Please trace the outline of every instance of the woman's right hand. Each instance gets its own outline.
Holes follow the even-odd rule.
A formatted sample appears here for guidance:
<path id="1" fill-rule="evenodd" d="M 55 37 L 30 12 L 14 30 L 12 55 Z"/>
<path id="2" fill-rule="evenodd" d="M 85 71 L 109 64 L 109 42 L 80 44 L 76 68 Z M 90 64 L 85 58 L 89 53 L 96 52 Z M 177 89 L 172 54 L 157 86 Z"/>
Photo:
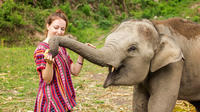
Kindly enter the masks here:
<path id="1" fill-rule="evenodd" d="M 47 52 L 49 52 L 49 49 L 47 49 L 44 54 L 44 58 L 46 62 L 46 66 L 45 69 L 42 70 L 42 77 L 44 81 L 48 84 L 50 84 L 53 78 L 53 65 L 54 59 L 53 59 L 51 54 Z"/>
<path id="2" fill-rule="evenodd" d="M 52 64 L 54 61 L 54 59 L 53 59 L 51 54 L 47 53 L 49 52 L 49 49 L 47 49 L 44 54 L 44 58 L 45 60 L 48 64 Z"/>

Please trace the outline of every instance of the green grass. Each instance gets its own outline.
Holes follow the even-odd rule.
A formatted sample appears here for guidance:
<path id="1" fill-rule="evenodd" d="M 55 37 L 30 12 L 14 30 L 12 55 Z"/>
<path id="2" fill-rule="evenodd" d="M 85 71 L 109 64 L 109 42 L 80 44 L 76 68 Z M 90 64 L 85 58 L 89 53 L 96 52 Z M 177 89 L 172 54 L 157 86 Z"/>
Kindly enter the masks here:
<path id="1" fill-rule="evenodd" d="M 35 93 L 37 92 L 38 83 L 37 85 L 38 80 L 38 76 L 36 72 L 35 71 L 35 67 L 33 57 L 33 52 L 35 48 L 33 47 L 29 47 L 27 48 L 0 48 L 0 75 L 0 101 L 1 109 L 6 110 L 10 110 L 14 111 L 21 110 L 28 110 L 33 108 Z"/>
<path id="2" fill-rule="evenodd" d="M 24 111 L 33 110 L 39 82 L 39 78 L 37 72 L 36 73 L 36 68 L 33 57 L 33 54 L 36 47 L 28 47 L 24 48 L 20 47 L 16 47 L 14 48 L 0 48 L 0 110 L 7 111 L 20 111 L 18 110 Z M 84 65 L 84 67 L 81 73 L 82 74 L 89 72 L 92 73 L 96 72 L 97 73 L 101 71 L 98 66 L 92 64 L 85 60 Z M 81 89 L 83 84 L 84 83 L 88 83 L 88 81 L 83 80 L 79 80 L 78 83 L 74 83 L 76 89 L 77 88 Z M 72 58 L 75 62 L 78 56 L 76 54 L 69 50 L 71 58 Z"/>
<path id="3" fill-rule="evenodd" d="M 36 71 L 33 55 L 35 48 L 34 46 L 30 47 L 26 47 L 22 48 L 23 47 L 7 48 L 0 48 L 0 111 L 7 112 L 22 112 L 33 111 L 37 92 L 38 89 L 39 79 L 38 75 Z M 74 111 L 85 112 L 132 112 L 132 97 L 133 87 L 110 87 L 105 90 L 102 86 L 107 74 L 107 68 L 100 67 L 89 62 L 85 60 L 83 68 L 79 76 L 72 76 L 72 78 L 74 85 L 77 97 L 77 105 L 74 109 Z M 188 103 L 182 102 L 184 101 L 179 101 L 176 106 L 173 112 L 195 112 L 193 107 Z M 72 52 L 72 51 L 68 51 L 72 59 L 76 61 L 78 55 Z M 98 47 L 96 48 L 103 46 L 102 42 L 92 43 Z"/>

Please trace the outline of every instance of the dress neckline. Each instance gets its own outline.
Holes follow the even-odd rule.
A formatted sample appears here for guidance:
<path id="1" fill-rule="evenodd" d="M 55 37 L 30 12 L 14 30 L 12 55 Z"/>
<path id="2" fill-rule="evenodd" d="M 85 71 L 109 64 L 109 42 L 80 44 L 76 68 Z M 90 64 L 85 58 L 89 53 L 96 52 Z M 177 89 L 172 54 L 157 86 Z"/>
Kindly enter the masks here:
<path id="1" fill-rule="evenodd" d="M 49 44 L 43 41 L 40 43 L 43 43 L 47 45 L 49 45 Z"/>

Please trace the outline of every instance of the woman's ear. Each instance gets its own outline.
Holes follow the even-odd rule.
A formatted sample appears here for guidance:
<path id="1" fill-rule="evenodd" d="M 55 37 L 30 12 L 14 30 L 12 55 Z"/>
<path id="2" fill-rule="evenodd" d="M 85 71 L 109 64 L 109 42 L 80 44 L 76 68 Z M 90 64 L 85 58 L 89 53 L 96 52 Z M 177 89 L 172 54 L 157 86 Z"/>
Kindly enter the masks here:
<path id="1" fill-rule="evenodd" d="M 161 35 L 160 47 L 159 48 L 153 59 L 151 61 L 151 66 L 150 68 L 151 72 L 154 72 L 159 69 L 171 63 L 177 62 L 178 61 L 182 59 L 183 57 L 183 56 L 182 52 L 180 48 L 175 42 L 173 39 L 167 36 L 163 35 Z"/>
<path id="2" fill-rule="evenodd" d="M 51 25 L 47 24 L 46 25 L 47 30 L 49 30 L 49 26 Z"/>

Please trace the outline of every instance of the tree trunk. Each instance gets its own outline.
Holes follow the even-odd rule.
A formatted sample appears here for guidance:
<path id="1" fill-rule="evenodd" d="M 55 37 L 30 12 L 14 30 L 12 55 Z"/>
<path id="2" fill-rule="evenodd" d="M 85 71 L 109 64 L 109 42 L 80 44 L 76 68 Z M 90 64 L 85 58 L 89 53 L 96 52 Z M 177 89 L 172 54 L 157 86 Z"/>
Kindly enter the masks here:
<path id="1" fill-rule="evenodd" d="M 122 4 L 124 12 L 127 14 L 128 12 L 127 13 L 127 8 L 125 0 L 118 0 L 119 3 Z"/>
<path id="2" fill-rule="evenodd" d="M 0 8 L 2 6 L 3 2 L 3 0 L 0 0 Z"/>
<path id="3" fill-rule="evenodd" d="M 33 0 L 34 7 L 35 6 L 37 5 L 37 0 Z"/>

